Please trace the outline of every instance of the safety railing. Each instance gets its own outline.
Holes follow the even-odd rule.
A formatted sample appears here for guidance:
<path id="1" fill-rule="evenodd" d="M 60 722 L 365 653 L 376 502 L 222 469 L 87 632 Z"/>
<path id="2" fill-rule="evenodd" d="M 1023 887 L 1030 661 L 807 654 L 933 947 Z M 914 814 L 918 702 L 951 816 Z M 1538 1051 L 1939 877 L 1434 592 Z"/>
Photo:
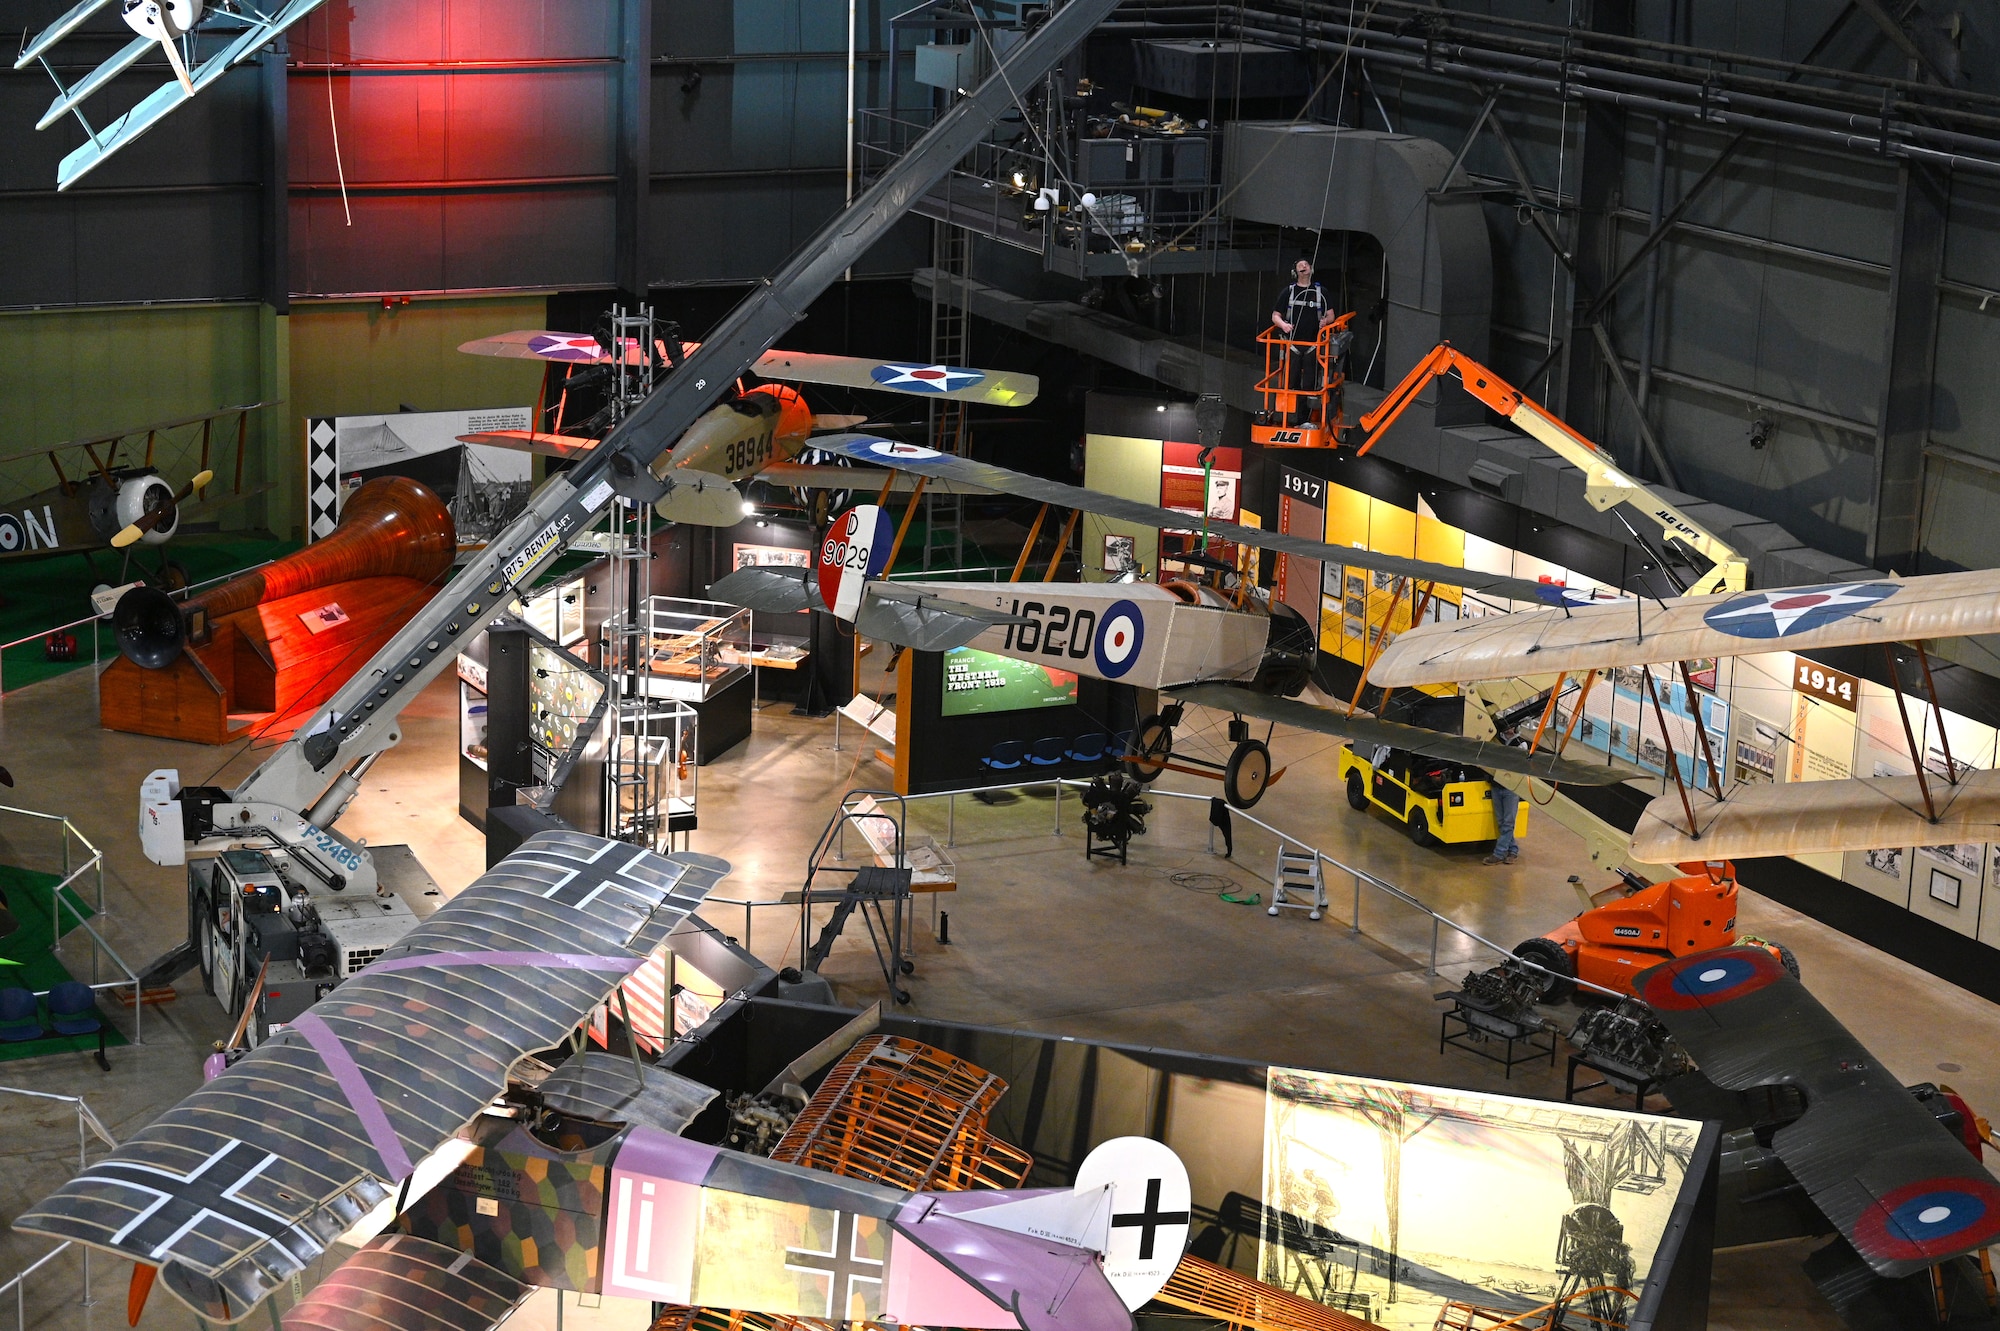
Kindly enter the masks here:
<path id="1" fill-rule="evenodd" d="M 143 985 L 140 977 L 107 942 L 90 920 L 109 918 L 104 896 L 104 854 L 66 816 L 0 804 L 0 814 L 60 825 L 62 876 L 50 889 L 51 953 L 61 958 L 66 935 L 80 928 L 91 940 L 90 977 L 86 982 L 94 992 L 130 988 L 132 992 L 133 1044 L 143 1044 Z M 94 914 L 88 917 L 71 901 L 77 883 L 94 882 Z M 108 959 L 120 978 L 100 979 L 104 960 Z M 49 990 L 35 991 L 39 998 L 49 997 Z M 65 916 L 73 917 L 73 924 L 65 928 Z"/>
<path id="2" fill-rule="evenodd" d="M 0 1300 L 12 1292 L 17 1318 L 16 1331 L 26 1331 L 25 1292 L 27 1280 L 73 1247 L 78 1247 L 82 1258 L 82 1271 L 80 1303 L 86 1307 L 94 1306 L 91 1278 L 91 1255 L 89 1247 L 66 1240 L 0 1285 Z M 88 1167 L 88 1139 L 94 1135 L 109 1148 L 116 1149 L 118 1143 L 82 1098 L 19 1088 L 0 1086 L 0 1094 L 13 1095 L 69 1103 L 75 1106 L 78 1137 L 78 1172 Z"/>
<path id="3" fill-rule="evenodd" d="M 110 620 L 110 615 L 89 615 L 47 628 L 0 644 L 0 695 L 6 692 L 5 672 L 6 652 L 28 644 L 44 644 L 53 635 L 89 626 L 91 661 L 93 669 L 102 662 L 102 636 Z M 182 599 L 196 590 L 237 577 L 274 561 L 264 560 L 240 570 L 191 584 L 170 594 Z M 80 659 L 73 664 L 82 665 Z"/>

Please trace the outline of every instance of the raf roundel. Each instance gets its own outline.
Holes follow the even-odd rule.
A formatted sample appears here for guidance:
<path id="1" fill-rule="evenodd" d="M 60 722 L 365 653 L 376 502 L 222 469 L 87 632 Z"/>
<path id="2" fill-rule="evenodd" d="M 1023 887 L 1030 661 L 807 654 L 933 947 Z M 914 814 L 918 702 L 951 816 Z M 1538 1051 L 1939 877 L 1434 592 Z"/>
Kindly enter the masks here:
<path id="1" fill-rule="evenodd" d="M 1895 583 L 1851 583 L 1809 588 L 1798 588 L 1739 595 L 1702 616 L 1708 627 L 1740 638 L 1775 639 L 1811 632 L 1872 608 L 1901 590 Z"/>
<path id="2" fill-rule="evenodd" d="M 0 513 L 0 553 L 12 553 L 22 550 L 26 544 L 23 529 L 19 520 L 12 515 Z"/>
<path id="3" fill-rule="evenodd" d="M 2000 1232 L 2000 1189 L 1987 1179 L 1968 1176 L 1928 1179 L 1899 1186 L 1882 1195 L 1856 1220 L 1853 1236 L 1855 1247 L 1870 1258 L 1925 1262 L 1990 1240 Z"/>
<path id="4" fill-rule="evenodd" d="M 1639 996 L 1655 1008 L 1667 1010 L 1686 1010 L 1744 997 L 1788 974 L 1777 959 L 1762 948 L 1742 947 L 1696 954 L 1665 965 L 1648 974 Z"/>
<path id="5" fill-rule="evenodd" d="M 941 365 L 923 365 L 886 363 L 870 369 L 871 378 L 883 387 L 921 393 L 942 393 L 975 386 L 986 377 L 979 371 Z"/>
<path id="6" fill-rule="evenodd" d="M 1131 600 L 1118 600 L 1105 611 L 1094 646 L 1095 661 L 1100 674 L 1107 679 L 1116 679 L 1128 672 L 1137 661 L 1144 639 L 1144 621 L 1139 607 Z"/>
<path id="7" fill-rule="evenodd" d="M 904 464 L 929 461 L 941 457 L 942 453 L 924 446 L 890 440 L 875 440 L 865 445 L 865 452 L 892 464 Z"/>

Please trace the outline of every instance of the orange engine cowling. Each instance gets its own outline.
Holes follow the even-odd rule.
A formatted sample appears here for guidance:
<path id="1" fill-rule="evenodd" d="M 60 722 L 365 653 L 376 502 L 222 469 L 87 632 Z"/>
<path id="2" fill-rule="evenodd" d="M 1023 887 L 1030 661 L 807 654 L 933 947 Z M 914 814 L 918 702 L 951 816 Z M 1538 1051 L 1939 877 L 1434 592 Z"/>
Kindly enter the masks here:
<path id="1" fill-rule="evenodd" d="M 455 525 L 444 503 L 427 486 L 407 477 L 379 477 L 364 484 L 347 499 L 334 532 L 305 549 L 223 583 L 200 596 L 178 603 L 158 589 L 141 586 L 126 592 L 112 612 L 119 652 L 137 665 L 161 670 L 178 658 L 184 645 L 207 642 L 213 622 L 224 616 L 320 586 L 371 576 L 406 576 L 429 582 L 449 569 L 456 549 Z"/>

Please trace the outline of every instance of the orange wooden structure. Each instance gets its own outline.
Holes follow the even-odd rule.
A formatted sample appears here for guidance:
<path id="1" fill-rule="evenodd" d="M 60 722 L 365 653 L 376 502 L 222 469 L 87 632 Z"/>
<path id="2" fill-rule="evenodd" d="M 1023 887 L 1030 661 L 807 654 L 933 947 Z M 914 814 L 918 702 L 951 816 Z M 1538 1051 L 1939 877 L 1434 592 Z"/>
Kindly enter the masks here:
<path id="1" fill-rule="evenodd" d="M 1440 1310 L 1433 1331 L 1545 1331 L 1552 1327 L 1570 1331 L 1623 1331 L 1628 1323 L 1592 1314 L 1587 1306 L 1594 1296 L 1611 1294 L 1636 1304 L 1637 1294 L 1609 1285 L 1576 1290 L 1563 1298 L 1526 1311 L 1491 1309 L 1455 1302 L 1446 1303 Z"/>
<path id="2" fill-rule="evenodd" d="M 109 729 L 219 745 L 253 730 L 275 740 L 290 734 L 431 599 L 433 583 L 450 568 L 457 540 L 449 511 L 431 491 L 412 479 L 394 477 L 371 480 L 348 499 L 335 532 L 306 549 L 222 584 L 179 605 L 148 588 L 135 588 L 127 597 L 151 597 L 158 603 L 141 623 L 127 623 L 123 600 L 118 617 L 121 653 L 99 679 L 100 724 Z"/>
<path id="3" fill-rule="evenodd" d="M 1218 1320 L 1232 1331 L 1379 1331 L 1376 1324 L 1285 1291 L 1222 1266 L 1187 1254 L 1156 1298 L 1163 1303 Z"/>
<path id="4" fill-rule="evenodd" d="M 987 1132 L 987 1117 L 1006 1089 L 1006 1082 L 975 1065 L 918 1042 L 891 1036 L 874 1036 L 858 1042 L 827 1075 L 815 1095 L 772 1152 L 775 1159 L 907 1189 L 951 1191 L 1019 1186 L 1033 1166 L 1033 1156 Z"/>

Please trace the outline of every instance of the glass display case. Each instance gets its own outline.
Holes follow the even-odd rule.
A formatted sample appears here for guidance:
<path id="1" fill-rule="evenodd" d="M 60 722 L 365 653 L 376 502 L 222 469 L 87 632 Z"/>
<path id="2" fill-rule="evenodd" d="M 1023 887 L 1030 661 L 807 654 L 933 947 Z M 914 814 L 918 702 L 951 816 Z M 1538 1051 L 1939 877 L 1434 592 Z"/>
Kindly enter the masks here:
<path id="1" fill-rule="evenodd" d="M 632 635 L 641 665 L 642 688 L 648 698 L 701 702 L 748 677 L 751 652 L 750 611 L 726 603 L 655 596 L 646 600 L 637 633 Z M 621 636 L 607 623 L 606 661 L 622 661 Z"/>
<path id="2" fill-rule="evenodd" d="M 538 590 L 522 603 L 521 618 L 527 625 L 561 647 L 570 647 L 583 639 L 585 632 L 586 581 L 581 573 L 566 580 Z"/>
<path id="3" fill-rule="evenodd" d="M 486 663 L 476 651 L 459 653 L 456 659 L 458 704 L 459 806 L 461 815 L 478 827 L 484 828 L 484 813 L 488 805 L 489 737 L 489 681 Z M 475 645 L 483 647 L 483 636 Z"/>
<path id="4" fill-rule="evenodd" d="M 606 764 L 608 806 L 610 813 L 608 835 L 666 851 L 686 847 L 686 834 L 695 831 L 699 773 L 697 736 L 700 720 L 696 707 L 680 700 L 647 701 L 620 717 L 610 760 Z"/>

